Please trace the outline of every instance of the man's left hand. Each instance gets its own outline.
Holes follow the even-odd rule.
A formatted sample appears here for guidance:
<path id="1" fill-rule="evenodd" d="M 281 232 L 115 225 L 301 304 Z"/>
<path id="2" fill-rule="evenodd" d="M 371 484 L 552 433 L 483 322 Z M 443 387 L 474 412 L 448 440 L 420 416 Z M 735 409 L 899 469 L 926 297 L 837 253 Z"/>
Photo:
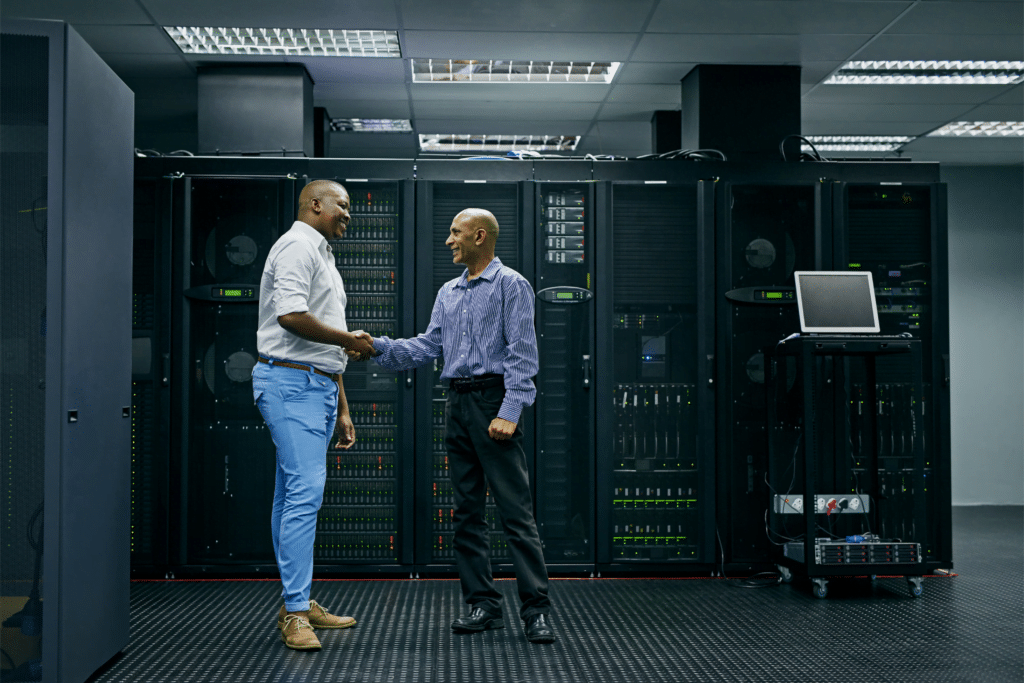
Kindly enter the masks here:
<path id="1" fill-rule="evenodd" d="M 338 440 L 335 445 L 335 449 L 342 449 L 347 450 L 356 442 L 354 425 L 349 414 L 339 414 L 336 424 L 335 434 Z"/>
<path id="2" fill-rule="evenodd" d="M 516 423 L 505 420 L 501 418 L 495 418 L 490 424 L 488 431 L 489 436 L 496 440 L 507 440 L 514 434 L 516 427 Z"/>

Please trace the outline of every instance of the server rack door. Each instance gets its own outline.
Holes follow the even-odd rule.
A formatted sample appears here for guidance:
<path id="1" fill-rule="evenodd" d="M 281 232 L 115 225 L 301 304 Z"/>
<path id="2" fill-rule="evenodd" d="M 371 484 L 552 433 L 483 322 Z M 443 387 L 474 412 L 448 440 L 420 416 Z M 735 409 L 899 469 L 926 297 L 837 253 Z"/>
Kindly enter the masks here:
<path id="1" fill-rule="evenodd" d="M 167 277 L 170 263 L 170 182 L 161 178 L 137 177 L 135 184 L 132 308 L 132 445 L 131 562 L 133 570 L 166 565 L 168 561 L 169 411 L 170 360 L 168 281 Z"/>
<path id="2" fill-rule="evenodd" d="M 710 220 L 710 187 L 696 182 L 679 184 L 612 183 L 610 187 L 610 237 L 598 232 L 600 279 L 599 359 L 597 508 L 599 541 L 598 562 L 620 565 L 707 561 L 714 501 L 707 439 L 701 438 L 701 419 L 709 419 L 707 344 L 710 316 L 703 298 L 709 296 Z"/>
<path id="3" fill-rule="evenodd" d="M 317 565 L 392 565 L 412 563 L 404 485 L 412 440 L 412 421 L 402 417 L 411 414 L 412 388 L 405 373 L 388 372 L 372 362 L 349 362 L 343 380 L 357 439 L 351 449 L 343 450 L 334 445 L 327 452 L 327 478 L 324 501 L 319 514 L 314 559 Z M 351 221 L 343 240 L 330 241 L 347 294 L 346 318 L 350 330 L 364 330 L 374 337 L 385 335 L 393 338 L 405 332 L 413 278 L 404 250 L 410 231 L 412 181 L 345 182 L 351 201 Z"/>
<path id="4" fill-rule="evenodd" d="M 465 208 L 483 208 L 494 214 L 501 229 L 495 253 L 504 265 L 516 270 L 533 283 L 533 263 L 525 255 L 533 253 L 532 194 L 526 194 L 523 182 L 477 182 L 417 181 L 417 251 L 421 256 L 417 264 L 416 332 L 426 330 L 437 292 L 444 283 L 461 275 L 465 268 L 452 262 L 451 252 L 445 244 L 453 218 Z M 417 416 L 417 451 L 415 505 L 416 564 L 422 566 L 455 565 L 452 543 L 454 502 L 444 443 L 444 409 L 448 388 L 440 381 L 443 365 L 440 359 L 416 370 Z M 486 519 L 491 529 L 491 558 L 493 565 L 507 564 L 511 561 L 497 508 L 488 494 Z M 521 420 L 525 431 L 524 448 L 533 477 L 533 446 L 532 409 L 527 409 Z"/>
<path id="5" fill-rule="evenodd" d="M 800 329 L 794 287 L 793 271 L 828 269 L 832 255 L 820 247 L 828 243 L 822 228 L 828 225 L 830 195 L 818 184 L 748 184 L 726 183 L 719 197 L 716 255 L 717 359 L 718 513 L 726 560 L 741 563 L 769 562 L 774 555 L 765 527 L 772 490 L 783 492 L 793 474 L 788 458 L 779 468 L 769 468 L 766 432 L 765 347 Z M 798 407 L 796 363 L 784 367 L 785 380 L 780 382 L 779 405 Z M 779 446 L 778 453 L 791 452 L 799 435 L 798 425 Z"/>
<path id="6" fill-rule="evenodd" d="M 176 185 L 184 193 L 176 294 L 180 319 L 175 323 L 180 414 L 182 529 L 183 563 L 215 565 L 274 565 L 274 557 L 269 530 L 275 471 L 275 449 L 262 417 L 253 403 L 251 373 L 257 359 L 256 338 L 260 281 L 269 249 L 294 218 L 296 187 L 292 179 L 191 177 Z"/>
<path id="7" fill-rule="evenodd" d="M 835 188 L 835 257 L 837 268 L 872 272 L 882 335 L 908 333 L 922 341 L 924 396 L 915 396 L 911 385 L 913 369 L 908 359 L 897 356 L 879 357 L 876 370 L 877 410 L 874 435 L 865 433 L 862 399 L 866 378 L 861 364 L 848 361 L 843 385 L 844 404 L 838 424 L 843 438 L 837 445 L 837 485 L 865 488 L 864 493 L 885 501 L 885 506 L 878 506 L 879 528 L 870 530 L 886 538 L 921 539 L 923 560 L 932 566 L 951 567 L 951 514 L 949 430 L 948 345 L 948 270 L 945 243 L 945 186 L 940 184 L 910 184 L 896 185 L 836 183 Z M 923 492 L 913 481 L 913 440 L 920 439 L 925 450 L 925 483 Z M 873 438 L 878 443 L 878 472 L 866 472 L 859 457 Z M 912 529 L 915 502 L 923 494 L 926 502 L 927 530 Z"/>
<path id="8" fill-rule="evenodd" d="M 536 320 L 539 356 L 536 410 L 537 457 L 536 474 L 536 516 L 546 561 L 550 564 L 594 563 L 594 301 L 594 185 L 589 183 L 551 183 L 534 183 L 537 229 L 536 271 L 537 275 Z"/>

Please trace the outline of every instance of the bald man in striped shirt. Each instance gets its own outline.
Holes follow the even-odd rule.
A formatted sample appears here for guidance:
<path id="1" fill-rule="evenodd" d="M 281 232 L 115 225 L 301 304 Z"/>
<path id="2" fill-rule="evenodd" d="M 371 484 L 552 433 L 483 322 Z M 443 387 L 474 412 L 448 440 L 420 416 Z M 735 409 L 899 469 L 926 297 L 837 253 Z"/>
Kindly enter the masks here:
<path id="1" fill-rule="evenodd" d="M 378 365 L 390 370 L 405 370 L 442 357 L 445 364 L 440 379 L 449 385 L 446 409 L 446 445 L 455 498 L 454 545 L 463 594 L 471 612 L 451 624 L 453 632 L 471 633 L 503 627 L 501 594 L 496 590 L 491 573 L 487 525 L 485 518 L 486 477 L 500 512 L 515 569 L 526 638 L 533 643 L 551 643 L 556 639 L 549 621 L 548 578 L 533 510 L 520 419 L 523 408 L 533 403 L 537 393 L 532 379 L 538 369 L 538 354 L 534 320 L 534 291 L 519 273 L 503 265 L 493 253 L 500 229 L 494 215 L 484 209 L 465 209 L 454 218 L 445 244 L 453 251 L 453 262 L 467 266 L 462 275 L 440 287 L 427 331 L 412 339 L 393 340 L 383 336 L 373 341 Z"/>

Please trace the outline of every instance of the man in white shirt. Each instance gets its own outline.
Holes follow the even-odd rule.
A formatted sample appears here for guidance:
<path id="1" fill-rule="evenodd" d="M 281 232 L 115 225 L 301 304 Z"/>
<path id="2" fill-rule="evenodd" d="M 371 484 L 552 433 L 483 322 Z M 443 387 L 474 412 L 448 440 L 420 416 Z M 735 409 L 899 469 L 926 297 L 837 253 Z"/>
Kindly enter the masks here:
<path id="1" fill-rule="evenodd" d="M 341 379 L 350 355 L 364 361 L 372 352 L 371 344 L 348 331 L 345 316 L 346 294 L 328 240 L 342 239 L 350 220 L 348 192 L 335 181 L 316 180 L 305 186 L 300 195 L 297 221 L 270 249 L 262 275 L 257 340 L 259 359 L 253 370 L 254 400 L 267 424 L 277 450 L 276 482 L 272 516 L 273 544 L 282 582 L 284 603 L 277 618 L 282 639 L 291 649 L 318 650 L 321 646 L 313 628 L 346 628 L 355 624 L 354 618 L 331 615 L 310 598 L 317 513 L 321 506 L 326 478 L 326 452 L 333 433 L 338 432 L 340 448 L 351 448 L 356 438 Z"/>

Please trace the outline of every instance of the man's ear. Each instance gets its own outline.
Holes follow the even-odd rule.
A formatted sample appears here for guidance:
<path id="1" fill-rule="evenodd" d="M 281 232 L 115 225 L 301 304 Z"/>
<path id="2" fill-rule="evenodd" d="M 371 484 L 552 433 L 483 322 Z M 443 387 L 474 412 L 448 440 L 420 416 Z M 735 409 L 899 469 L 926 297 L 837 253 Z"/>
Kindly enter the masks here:
<path id="1" fill-rule="evenodd" d="M 486 230 L 482 228 L 477 228 L 476 235 L 475 244 L 480 245 L 484 244 L 487 238 L 487 234 Z"/>

